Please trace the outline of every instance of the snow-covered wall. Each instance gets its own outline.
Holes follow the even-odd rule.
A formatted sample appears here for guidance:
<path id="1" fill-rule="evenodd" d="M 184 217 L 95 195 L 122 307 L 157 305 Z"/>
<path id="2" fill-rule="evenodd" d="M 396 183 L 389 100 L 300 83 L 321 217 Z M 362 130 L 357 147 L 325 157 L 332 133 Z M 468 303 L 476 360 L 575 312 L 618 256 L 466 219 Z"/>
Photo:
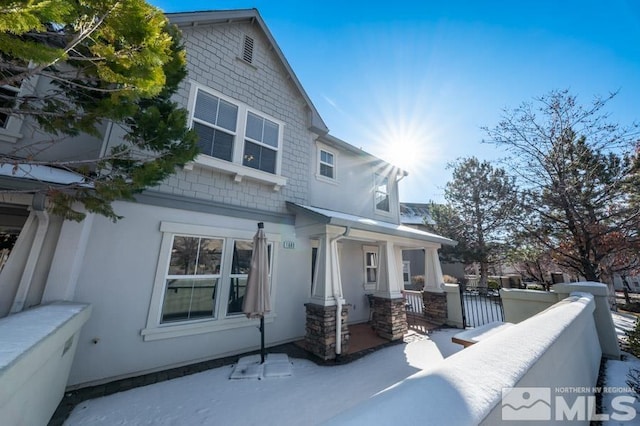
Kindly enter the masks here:
<path id="1" fill-rule="evenodd" d="M 576 283 L 563 283 L 552 285 L 552 292 L 537 291 L 533 290 L 505 289 L 500 290 L 504 311 L 504 318 L 506 322 L 518 323 L 548 308 L 558 301 L 564 299 L 574 292 L 585 292 L 594 296 L 595 307 L 594 316 L 599 341 L 604 356 L 614 359 L 619 359 L 621 354 L 618 345 L 618 341 L 610 311 L 607 286 L 603 283 L 591 282 L 578 282 Z"/>
<path id="2" fill-rule="evenodd" d="M 447 319 L 446 324 L 458 328 L 464 328 L 463 319 L 460 295 L 459 284 L 444 284 L 444 289 L 446 294 L 447 302 Z"/>
<path id="3" fill-rule="evenodd" d="M 58 302 L 28 310 L 0 319 L 0 397 L 0 423 L 7 425 L 46 425 L 62 399 L 76 348 L 80 329 L 90 316 L 91 310 L 90 305 L 64 302 Z"/>
<path id="4" fill-rule="evenodd" d="M 488 338 L 457 353 L 431 369 L 424 370 L 394 385 L 363 403 L 334 417 L 328 424 L 334 425 L 357 424 L 439 424 L 455 425 L 500 424 L 502 420 L 502 393 L 504 388 L 521 387 L 591 387 L 596 385 L 601 355 L 593 314 L 595 307 L 594 298 L 591 294 L 576 293 L 545 311 Z"/>

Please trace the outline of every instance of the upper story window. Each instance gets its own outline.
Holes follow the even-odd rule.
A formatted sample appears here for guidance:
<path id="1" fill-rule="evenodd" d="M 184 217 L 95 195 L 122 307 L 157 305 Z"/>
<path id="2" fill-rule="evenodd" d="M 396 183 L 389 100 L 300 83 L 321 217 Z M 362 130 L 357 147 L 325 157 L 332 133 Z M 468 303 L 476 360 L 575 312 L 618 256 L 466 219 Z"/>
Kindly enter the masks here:
<path id="1" fill-rule="evenodd" d="M 243 165 L 267 172 L 271 173 L 275 173 L 279 141 L 279 125 L 276 123 L 251 112 L 247 113 L 246 135 L 243 159 Z"/>
<path id="2" fill-rule="evenodd" d="M 331 179 L 335 179 L 335 157 L 333 153 L 323 149 L 319 149 L 319 174 L 324 177 Z"/>
<path id="3" fill-rule="evenodd" d="M 13 108 L 15 105 L 17 96 L 19 92 L 19 88 L 10 85 L 0 86 L 0 108 Z M 8 126 L 10 115 L 5 112 L 0 112 L 0 128 L 6 129 Z"/>
<path id="4" fill-rule="evenodd" d="M 201 90 L 198 90 L 194 111 L 193 122 L 193 127 L 199 137 L 198 142 L 200 149 L 203 154 L 229 161 L 233 160 L 233 148 L 237 125 L 238 107 L 228 102 Z"/>
<path id="5" fill-rule="evenodd" d="M 193 112 L 191 125 L 198 135 L 198 145 L 203 155 L 196 159 L 197 164 L 210 167 L 234 175 L 238 183 L 244 176 L 274 184 L 274 190 L 287 183 L 285 178 L 280 175 L 282 142 L 283 138 L 283 123 L 248 107 L 242 103 L 226 97 L 212 90 L 201 87 L 194 83 L 190 105 Z"/>
<path id="6" fill-rule="evenodd" d="M 384 176 L 380 174 L 375 174 L 375 182 L 374 195 L 375 209 L 381 211 L 385 212 L 389 212 L 390 210 L 388 177 Z"/>

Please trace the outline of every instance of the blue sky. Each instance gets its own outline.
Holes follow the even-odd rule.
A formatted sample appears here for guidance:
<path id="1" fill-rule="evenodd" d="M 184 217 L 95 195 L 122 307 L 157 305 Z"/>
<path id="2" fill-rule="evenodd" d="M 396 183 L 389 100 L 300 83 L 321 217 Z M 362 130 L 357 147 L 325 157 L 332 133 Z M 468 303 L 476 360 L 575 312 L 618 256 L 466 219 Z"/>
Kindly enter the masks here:
<path id="1" fill-rule="evenodd" d="M 493 146 L 481 143 L 485 136 L 480 127 L 497 125 L 503 108 L 510 108 L 556 89 L 568 89 L 586 104 L 595 96 L 619 90 L 619 95 L 607 106 L 612 120 L 626 125 L 640 120 L 640 0 L 581 1 L 463 1 L 459 0 L 386 2 L 368 1 L 294 1 L 258 0 L 182 1 L 150 0 L 153 4 L 168 12 L 246 8 L 257 8 L 311 99 L 334 135 L 369 152 L 406 168 L 410 175 L 400 182 L 400 201 L 421 202 L 442 201 L 443 188 L 451 175 L 445 165 L 458 158 L 473 155 L 481 159 L 495 160 L 502 155 Z"/>

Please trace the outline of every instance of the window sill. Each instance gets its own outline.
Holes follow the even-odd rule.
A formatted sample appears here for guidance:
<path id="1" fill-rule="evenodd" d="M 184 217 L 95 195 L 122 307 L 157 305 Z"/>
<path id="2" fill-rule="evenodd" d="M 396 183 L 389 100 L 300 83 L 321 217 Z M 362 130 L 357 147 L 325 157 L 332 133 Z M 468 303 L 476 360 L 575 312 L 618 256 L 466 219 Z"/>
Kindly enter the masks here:
<path id="1" fill-rule="evenodd" d="M 364 290 L 366 291 L 370 291 L 372 292 L 376 290 L 377 284 L 378 283 L 365 283 L 363 286 Z"/>
<path id="2" fill-rule="evenodd" d="M 21 134 L 12 132 L 8 129 L 0 128 L 0 141 L 15 144 L 18 140 L 22 138 L 24 136 Z"/>
<path id="3" fill-rule="evenodd" d="M 316 180 L 335 185 L 338 185 L 338 183 L 336 179 L 329 178 L 320 174 L 316 174 Z"/>
<path id="4" fill-rule="evenodd" d="M 187 170 L 192 170 L 194 166 L 213 169 L 232 176 L 235 182 L 240 183 L 245 178 L 256 181 L 273 185 L 273 190 L 278 191 L 287 184 L 287 178 L 282 176 L 264 172 L 234 163 L 201 154 L 192 162 L 183 166 Z"/>
<path id="5" fill-rule="evenodd" d="M 257 325 L 254 319 L 247 319 L 245 315 L 238 315 L 219 320 L 210 319 L 184 323 L 163 324 L 156 327 L 149 327 L 142 329 L 140 333 L 144 341 L 151 341 L 195 335 L 253 326 Z M 275 314 L 270 314 L 265 316 L 265 323 L 273 323 L 276 316 Z"/>

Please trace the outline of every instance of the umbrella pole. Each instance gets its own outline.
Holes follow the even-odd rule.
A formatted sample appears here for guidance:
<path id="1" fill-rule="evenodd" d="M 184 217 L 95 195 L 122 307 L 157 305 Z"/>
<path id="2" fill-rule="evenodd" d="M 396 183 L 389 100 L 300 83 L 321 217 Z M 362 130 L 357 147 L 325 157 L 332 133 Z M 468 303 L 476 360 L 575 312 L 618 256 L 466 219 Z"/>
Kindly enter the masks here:
<path id="1" fill-rule="evenodd" d="M 264 326 L 264 316 L 260 316 L 260 322 L 261 342 L 261 363 L 264 363 L 265 359 L 265 338 L 264 331 L 265 333 Z"/>

